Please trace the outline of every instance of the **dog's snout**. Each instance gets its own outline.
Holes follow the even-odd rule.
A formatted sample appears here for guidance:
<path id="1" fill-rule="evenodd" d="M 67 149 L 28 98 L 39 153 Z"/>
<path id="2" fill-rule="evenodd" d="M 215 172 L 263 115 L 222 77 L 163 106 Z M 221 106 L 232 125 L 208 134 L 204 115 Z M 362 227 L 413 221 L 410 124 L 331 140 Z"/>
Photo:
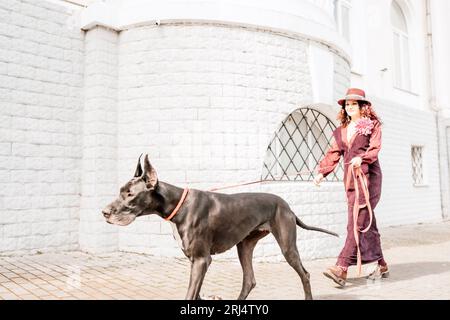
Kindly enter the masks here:
<path id="1" fill-rule="evenodd" d="M 103 214 L 105 218 L 109 218 L 111 215 L 111 211 L 103 210 L 102 209 L 102 214 Z"/>

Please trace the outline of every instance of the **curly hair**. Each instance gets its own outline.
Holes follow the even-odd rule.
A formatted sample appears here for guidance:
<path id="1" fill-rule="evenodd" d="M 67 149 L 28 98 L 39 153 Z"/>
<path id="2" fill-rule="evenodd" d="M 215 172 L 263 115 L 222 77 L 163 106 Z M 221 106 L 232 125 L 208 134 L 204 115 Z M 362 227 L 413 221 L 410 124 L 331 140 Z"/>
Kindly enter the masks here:
<path id="1" fill-rule="evenodd" d="M 366 102 L 357 100 L 361 114 L 361 117 L 365 117 L 370 119 L 379 121 L 381 123 L 380 119 L 371 106 L 366 103 Z M 345 109 L 345 101 L 344 104 L 338 115 L 337 120 L 339 120 L 342 126 L 345 127 L 350 123 L 350 117 L 347 113 Z"/>

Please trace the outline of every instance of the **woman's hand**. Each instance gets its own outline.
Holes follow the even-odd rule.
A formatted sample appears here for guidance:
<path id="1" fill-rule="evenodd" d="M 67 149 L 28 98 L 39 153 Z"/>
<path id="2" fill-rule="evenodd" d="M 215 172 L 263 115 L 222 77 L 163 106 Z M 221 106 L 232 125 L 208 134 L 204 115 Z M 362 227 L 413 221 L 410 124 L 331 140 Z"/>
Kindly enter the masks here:
<path id="1" fill-rule="evenodd" d="M 322 173 L 318 173 L 320 174 L 316 175 L 313 181 L 316 186 L 319 186 L 324 177 Z"/>
<path id="2" fill-rule="evenodd" d="M 351 159 L 350 164 L 351 165 L 355 168 L 356 168 L 360 167 L 362 162 L 362 158 L 360 157 L 355 157 Z"/>

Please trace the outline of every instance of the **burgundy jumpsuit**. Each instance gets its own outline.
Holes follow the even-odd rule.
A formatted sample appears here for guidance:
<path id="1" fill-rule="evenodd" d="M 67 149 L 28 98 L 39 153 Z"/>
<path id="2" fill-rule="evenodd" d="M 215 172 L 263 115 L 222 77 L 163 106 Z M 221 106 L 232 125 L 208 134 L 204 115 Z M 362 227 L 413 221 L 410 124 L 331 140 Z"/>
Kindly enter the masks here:
<path id="1" fill-rule="evenodd" d="M 381 168 L 379 163 L 378 156 L 381 146 L 381 125 L 378 120 L 374 120 L 374 127 L 370 134 L 364 135 L 356 132 L 351 139 L 347 142 L 347 129 L 341 126 L 336 129 L 333 133 L 334 140 L 324 159 L 320 162 L 318 171 L 325 177 L 334 170 L 342 155 L 344 160 L 344 182 L 348 205 L 348 213 L 347 236 L 344 247 L 340 253 L 336 265 L 346 267 L 357 264 L 357 247 L 354 234 L 353 211 L 355 199 L 355 189 L 353 181 L 346 185 L 349 163 L 351 159 L 358 156 L 362 158 L 361 170 L 367 178 L 370 203 L 373 212 L 381 196 L 382 176 Z M 373 216 L 372 224 L 368 231 L 364 233 L 358 233 L 362 264 L 378 261 L 384 261 L 381 247 L 380 238 L 376 223 L 375 216 Z M 360 187 L 358 225 L 360 229 L 365 229 L 369 223 L 369 213 L 363 192 Z"/>

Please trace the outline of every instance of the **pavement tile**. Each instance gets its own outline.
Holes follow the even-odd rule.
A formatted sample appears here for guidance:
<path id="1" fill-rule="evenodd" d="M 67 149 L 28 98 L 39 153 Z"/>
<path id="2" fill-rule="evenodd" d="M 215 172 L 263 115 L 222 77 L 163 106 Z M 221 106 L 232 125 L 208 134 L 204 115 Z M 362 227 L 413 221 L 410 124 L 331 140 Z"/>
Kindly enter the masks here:
<path id="1" fill-rule="evenodd" d="M 2 298 L 4 300 L 18 300 L 19 298 L 20 297 L 12 293 L 0 293 L 0 298 Z"/>

